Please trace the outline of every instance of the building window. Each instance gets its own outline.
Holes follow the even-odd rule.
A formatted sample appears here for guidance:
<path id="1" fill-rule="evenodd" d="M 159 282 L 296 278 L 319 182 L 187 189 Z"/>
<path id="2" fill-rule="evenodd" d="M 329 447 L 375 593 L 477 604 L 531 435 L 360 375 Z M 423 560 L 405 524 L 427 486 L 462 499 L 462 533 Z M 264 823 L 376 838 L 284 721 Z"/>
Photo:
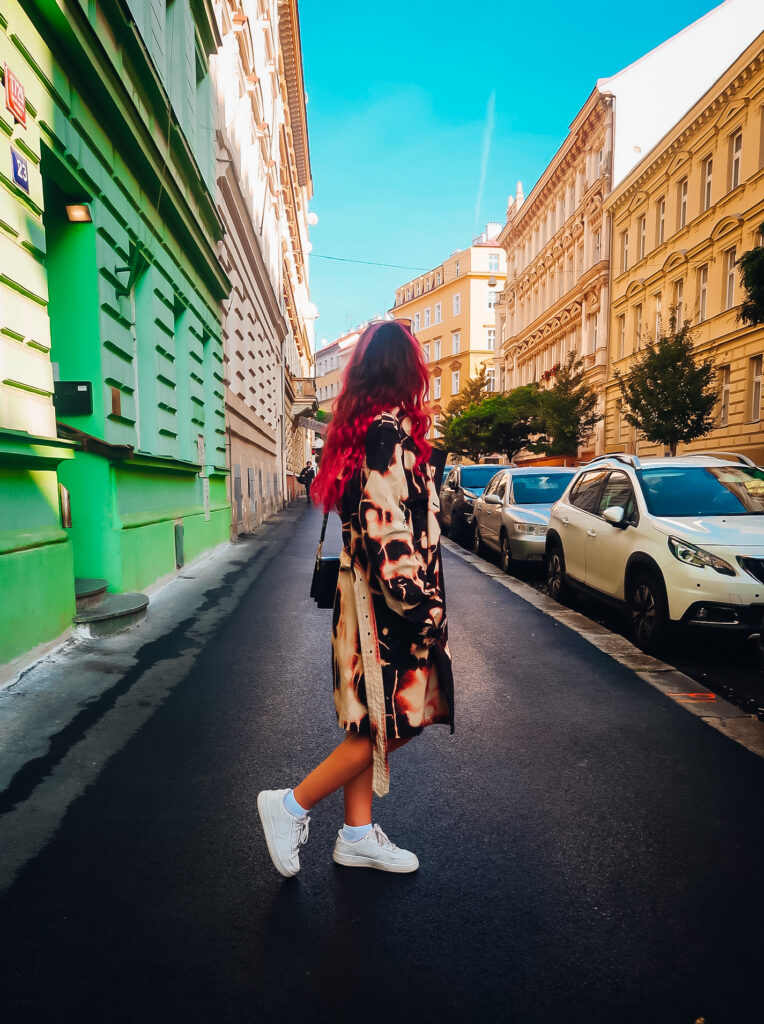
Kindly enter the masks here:
<path id="1" fill-rule="evenodd" d="M 708 270 L 708 264 L 704 264 L 698 270 L 698 303 L 699 307 L 698 318 L 699 322 L 705 321 L 707 317 Z"/>
<path id="2" fill-rule="evenodd" d="M 720 395 L 719 426 L 724 427 L 728 425 L 729 417 L 730 391 L 731 368 L 729 364 L 719 368 L 719 377 L 721 386 Z"/>
<path id="3" fill-rule="evenodd" d="M 657 221 L 656 230 L 657 244 L 661 244 L 664 242 L 665 234 L 665 216 L 666 204 L 665 197 L 661 197 L 658 201 L 657 206 Z"/>
<path id="4" fill-rule="evenodd" d="M 439 400 L 441 397 L 441 378 L 442 377 L 438 376 L 433 379 L 433 396 L 434 400 Z"/>
<path id="5" fill-rule="evenodd" d="M 441 437 L 441 434 L 439 430 L 440 419 L 440 415 L 433 415 L 433 435 L 435 439 Z"/>
<path id="6" fill-rule="evenodd" d="M 742 131 L 740 131 L 730 138 L 730 190 L 735 189 L 740 184 L 741 178 L 742 136 Z"/>
<path id="7" fill-rule="evenodd" d="M 752 422 L 759 422 L 761 417 L 762 368 L 763 358 L 761 354 L 749 360 L 750 369 L 749 373 L 750 381 L 750 401 L 749 420 Z"/>
<path id="8" fill-rule="evenodd" d="M 601 232 L 597 231 L 594 236 L 594 258 L 595 262 L 599 262 L 601 258 Z"/>
<path id="9" fill-rule="evenodd" d="M 436 361 L 440 360 L 441 356 L 441 339 L 436 339 L 433 344 L 434 344 L 434 360 Z"/>
<path id="10" fill-rule="evenodd" d="M 495 308 L 498 303 L 499 297 L 499 292 L 497 291 L 489 290 L 488 295 L 488 308 L 491 309 Z"/>
<path id="11" fill-rule="evenodd" d="M 621 270 L 625 272 L 628 268 L 628 255 L 629 235 L 628 230 L 621 232 Z"/>
<path id="12" fill-rule="evenodd" d="M 420 312 L 415 312 L 413 319 L 413 327 L 416 334 L 420 329 Z"/>
<path id="13" fill-rule="evenodd" d="M 460 350 L 460 331 L 452 332 L 452 354 L 455 355 L 459 354 Z"/>
<path id="14" fill-rule="evenodd" d="M 735 298 L 735 278 L 736 256 L 736 248 L 734 247 L 725 253 L 725 309 L 730 309 L 734 306 Z"/>
<path id="15" fill-rule="evenodd" d="M 425 307 L 424 312 L 424 328 L 431 326 L 431 307 Z"/>
<path id="16" fill-rule="evenodd" d="M 642 326 L 643 313 L 642 304 L 635 305 L 634 318 L 634 350 L 637 351 L 641 348 Z"/>
<path id="17" fill-rule="evenodd" d="M 434 306 L 434 323 L 437 324 L 442 322 L 442 304 L 437 302 Z"/>
<path id="18" fill-rule="evenodd" d="M 491 253 L 488 257 L 488 266 L 489 272 L 498 272 L 499 268 L 499 255 L 496 253 Z"/>
<path id="19" fill-rule="evenodd" d="M 712 185 L 713 157 L 708 157 L 703 164 L 703 182 L 702 205 L 702 210 L 705 211 L 709 209 L 711 205 Z"/>
<path id="20" fill-rule="evenodd" d="M 662 317 L 662 295 L 660 292 L 655 295 L 655 319 L 654 336 L 656 339 L 661 335 Z"/>
<path id="21" fill-rule="evenodd" d="M 425 361 L 428 362 L 430 361 L 430 344 L 428 343 L 423 345 L 423 353 Z"/>
<path id="22" fill-rule="evenodd" d="M 496 328 L 487 328 L 487 337 L 486 346 L 489 351 L 495 351 L 496 333 Z"/>
<path id="23" fill-rule="evenodd" d="M 452 395 L 456 395 L 459 391 L 460 387 L 460 371 L 452 371 Z"/>
<path id="24" fill-rule="evenodd" d="M 623 400 L 619 398 L 616 402 L 616 413 L 617 435 L 616 440 L 620 442 L 623 438 Z"/>
<path id="25" fill-rule="evenodd" d="M 617 320 L 618 328 L 617 332 L 618 342 L 618 358 L 622 358 L 625 354 L 625 349 L 626 319 L 624 314 L 618 316 Z"/>
<path id="26" fill-rule="evenodd" d="M 684 318 L 683 287 L 684 283 L 682 278 L 674 283 L 674 306 L 675 328 L 677 331 L 681 328 Z"/>
<path id="27" fill-rule="evenodd" d="M 593 317 L 591 343 L 591 351 L 596 352 L 598 341 L 599 313 L 595 313 Z"/>
<path id="28" fill-rule="evenodd" d="M 454 316 L 460 315 L 461 309 L 461 297 L 459 292 L 453 296 L 452 305 L 452 311 Z M 458 261 L 457 263 L 457 269 L 458 267 Z"/>
<path id="29" fill-rule="evenodd" d="M 494 392 L 496 390 L 495 371 L 495 367 L 488 367 L 486 370 L 486 391 L 490 392 Z"/>
<path id="30" fill-rule="evenodd" d="M 440 286 L 439 285 L 442 283 L 442 274 L 439 270 L 436 274 L 436 285 Z"/>
<path id="31" fill-rule="evenodd" d="M 638 220 L 638 259 L 640 260 L 644 258 L 646 253 L 646 216 L 642 215 Z"/>
<path id="32" fill-rule="evenodd" d="M 687 222 L 687 206 L 688 180 L 686 176 L 679 181 L 677 188 L 677 197 L 678 211 L 677 230 L 684 228 Z"/>

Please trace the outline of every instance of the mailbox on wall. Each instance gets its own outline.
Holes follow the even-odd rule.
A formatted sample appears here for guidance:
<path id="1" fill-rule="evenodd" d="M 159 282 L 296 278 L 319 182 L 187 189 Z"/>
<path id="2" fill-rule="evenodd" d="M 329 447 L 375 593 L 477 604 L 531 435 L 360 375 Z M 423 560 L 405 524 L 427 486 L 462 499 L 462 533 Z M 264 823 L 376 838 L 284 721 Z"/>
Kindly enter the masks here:
<path id="1" fill-rule="evenodd" d="M 88 381 L 59 381 L 54 381 L 54 396 L 53 401 L 58 417 L 88 415 L 92 414 L 93 409 L 92 390 L 92 383 Z"/>

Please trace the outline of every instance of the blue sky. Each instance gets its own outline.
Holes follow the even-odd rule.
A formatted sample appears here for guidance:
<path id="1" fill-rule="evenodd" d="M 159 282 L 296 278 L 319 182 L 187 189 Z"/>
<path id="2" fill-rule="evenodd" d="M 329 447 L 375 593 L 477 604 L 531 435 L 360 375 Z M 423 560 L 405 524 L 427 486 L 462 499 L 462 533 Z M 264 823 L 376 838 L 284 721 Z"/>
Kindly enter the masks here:
<path id="1" fill-rule="evenodd" d="M 446 0 L 386 0 L 376 3 L 341 0 L 301 0 L 300 12 L 314 198 L 311 204 L 320 221 L 311 231 L 311 296 L 320 313 L 316 326 L 316 346 L 392 305 L 395 287 L 467 245 L 487 221 L 504 221 L 507 198 L 520 178 L 527 194 L 564 138 L 570 123 L 600 78 L 611 75 L 717 5 L 707 0 L 642 0 L 638 9 L 601 2 L 496 3 L 479 8 Z M 394 269 L 320 259 L 318 255 L 401 265 L 415 269 Z"/>

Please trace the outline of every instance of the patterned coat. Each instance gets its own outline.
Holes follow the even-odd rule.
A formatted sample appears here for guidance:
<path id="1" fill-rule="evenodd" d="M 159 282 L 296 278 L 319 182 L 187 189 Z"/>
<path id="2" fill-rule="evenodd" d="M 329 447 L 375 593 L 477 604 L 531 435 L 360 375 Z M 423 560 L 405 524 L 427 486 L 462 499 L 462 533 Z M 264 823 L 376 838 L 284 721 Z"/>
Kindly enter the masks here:
<path id="1" fill-rule="evenodd" d="M 439 507 L 432 466 L 423 465 L 424 476 L 414 470 L 416 454 L 408 419 L 400 420 L 394 412 L 386 412 L 374 419 L 367 434 L 365 463 L 346 487 L 341 507 L 343 550 L 333 617 L 334 701 L 341 728 L 371 735 L 375 743 L 375 791 L 386 792 L 386 738 L 411 737 L 433 723 L 453 724 L 453 681 L 448 644 L 438 516 Z M 375 712 L 366 678 L 378 676 L 384 691 L 384 711 Z"/>

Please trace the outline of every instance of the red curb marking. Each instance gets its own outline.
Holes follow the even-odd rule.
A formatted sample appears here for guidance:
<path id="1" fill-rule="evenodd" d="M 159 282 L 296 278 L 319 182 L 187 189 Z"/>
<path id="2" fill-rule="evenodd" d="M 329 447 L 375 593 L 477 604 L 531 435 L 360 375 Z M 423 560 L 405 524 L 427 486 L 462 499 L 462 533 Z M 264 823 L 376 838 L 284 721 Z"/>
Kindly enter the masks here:
<path id="1" fill-rule="evenodd" d="M 679 702 L 715 702 L 717 696 L 713 693 L 700 692 L 694 693 L 669 692 L 669 695 L 675 698 Z"/>

